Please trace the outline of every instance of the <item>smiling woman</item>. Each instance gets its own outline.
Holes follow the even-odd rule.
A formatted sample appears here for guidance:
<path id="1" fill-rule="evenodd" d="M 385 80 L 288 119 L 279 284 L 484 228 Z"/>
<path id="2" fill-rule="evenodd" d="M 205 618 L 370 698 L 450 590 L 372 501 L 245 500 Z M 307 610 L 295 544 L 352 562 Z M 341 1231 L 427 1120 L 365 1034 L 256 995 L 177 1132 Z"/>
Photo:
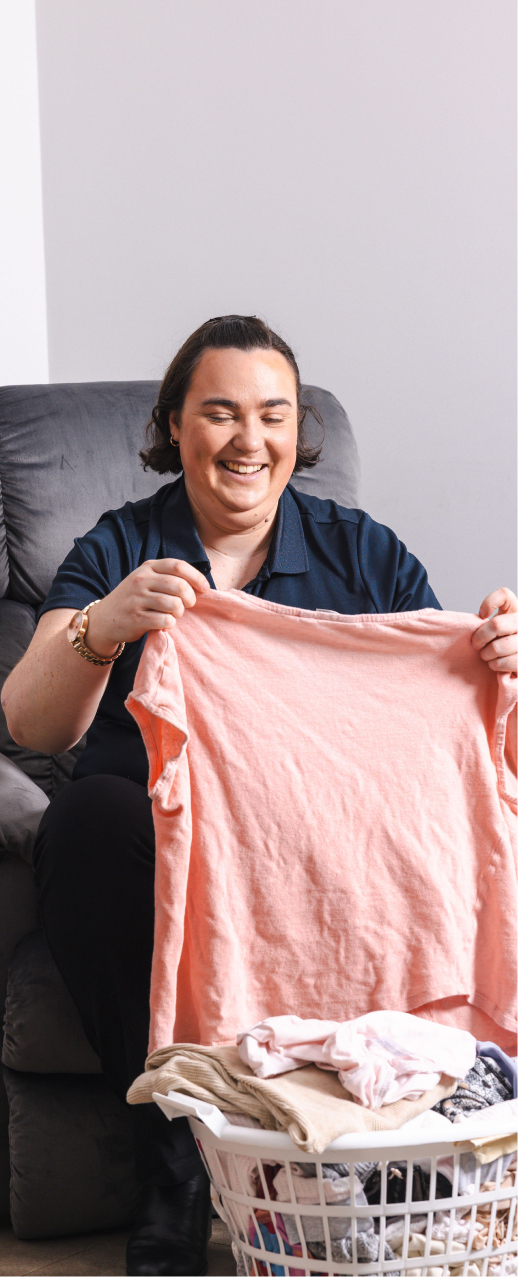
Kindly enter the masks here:
<path id="1" fill-rule="evenodd" d="M 200 538 L 208 554 L 213 579 L 218 589 L 241 588 L 262 566 L 272 538 L 279 499 L 293 473 L 317 463 L 321 449 L 308 446 L 303 425 L 308 410 L 318 417 L 316 410 L 300 403 L 300 373 L 291 348 L 258 317 L 229 316 L 207 321 L 186 341 L 167 369 L 147 432 L 152 446 L 140 454 L 145 465 L 162 473 L 184 471 L 185 487 Z"/>
<path id="2" fill-rule="evenodd" d="M 423 567 L 393 533 L 363 512 L 299 493 L 289 482 L 292 473 L 317 463 L 320 449 L 311 450 L 305 435 L 298 366 L 290 347 L 258 318 L 233 315 L 207 321 L 186 341 L 167 370 L 148 430 L 148 448 L 140 454 L 145 465 L 175 477 L 150 498 L 106 513 L 89 533 L 79 538 L 59 569 L 40 614 L 37 631 L 25 656 L 5 682 L 2 698 L 11 735 L 22 745 L 51 752 L 67 749 L 86 731 L 87 742 L 70 784 L 51 803 L 40 826 L 34 856 L 43 920 L 52 953 L 80 1012 L 88 1038 L 101 1059 L 103 1072 L 121 1098 L 144 1066 L 148 1045 L 150 976 L 154 917 L 154 828 L 147 790 L 148 764 L 142 738 L 126 707 L 148 632 L 173 628 L 206 590 L 236 588 L 256 597 L 301 609 L 325 609 L 351 615 L 439 608 Z M 128 1273 L 184 1275 L 205 1272 L 209 1185 L 185 1118 L 168 1125 L 154 1105 L 132 1108 L 142 1197 L 140 1213 L 128 1246 Z M 473 643 L 495 672 L 512 670 L 516 647 L 516 600 L 509 590 L 499 590 L 483 601 Z M 476 1036 L 497 1042 L 497 1029 L 481 1011 Z"/>
<path id="3" fill-rule="evenodd" d="M 272 538 L 279 498 L 288 483 L 296 463 L 298 421 L 297 392 L 294 377 L 284 356 L 274 350 L 206 350 L 192 375 L 181 412 L 170 412 L 171 437 L 178 445 L 184 471 L 186 490 L 201 541 L 206 548 L 217 589 L 239 588 L 257 573 L 265 558 Z M 231 382 L 234 399 L 227 399 L 222 392 Z"/>
<path id="4" fill-rule="evenodd" d="M 175 356 L 164 376 L 157 403 L 147 428 L 148 440 L 151 446 L 140 454 L 144 465 L 162 474 L 168 473 L 177 474 L 183 469 L 181 458 L 172 451 L 170 427 L 171 413 L 177 421 L 182 411 L 192 376 L 204 353 L 213 350 L 229 350 L 278 352 L 282 356 L 291 370 L 294 385 L 297 411 L 297 428 L 296 459 L 293 469 L 296 474 L 303 468 L 316 466 L 322 447 L 310 448 L 303 428 L 308 411 L 321 422 L 320 414 L 313 406 L 301 404 L 301 386 L 299 369 L 292 350 L 284 340 L 256 316 L 229 315 L 205 321 L 185 342 Z M 223 395 L 215 399 L 216 392 L 214 388 L 210 399 L 204 405 L 233 409 L 238 405 Z M 263 406 L 267 409 L 281 404 L 273 399 Z M 293 406 L 293 384 L 291 384 L 289 405 Z M 230 378 L 225 378 L 227 391 Z"/>

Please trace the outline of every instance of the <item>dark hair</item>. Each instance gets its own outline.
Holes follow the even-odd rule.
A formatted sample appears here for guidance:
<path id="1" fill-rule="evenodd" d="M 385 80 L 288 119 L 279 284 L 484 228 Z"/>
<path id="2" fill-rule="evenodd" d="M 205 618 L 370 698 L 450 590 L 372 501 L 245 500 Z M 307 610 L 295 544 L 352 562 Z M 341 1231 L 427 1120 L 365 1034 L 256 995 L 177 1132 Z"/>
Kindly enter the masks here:
<path id="1" fill-rule="evenodd" d="M 149 446 L 139 453 L 145 469 L 149 468 L 161 474 L 182 472 L 180 448 L 171 446 L 169 416 L 171 412 L 181 413 L 192 375 L 204 351 L 209 348 L 268 349 L 279 351 L 289 363 L 295 377 L 298 409 L 298 426 L 295 474 L 305 467 L 314 467 L 319 460 L 322 446 L 312 447 L 307 438 L 304 426 L 308 411 L 324 426 L 318 409 L 300 402 L 301 387 L 299 369 L 291 348 L 260 319 L 255 316 L 228 315 L 208 320 L 189 336 L 175 356 L 165 374 L 159 393 L 158 400 L 146 429 L 146 436 Z"/>

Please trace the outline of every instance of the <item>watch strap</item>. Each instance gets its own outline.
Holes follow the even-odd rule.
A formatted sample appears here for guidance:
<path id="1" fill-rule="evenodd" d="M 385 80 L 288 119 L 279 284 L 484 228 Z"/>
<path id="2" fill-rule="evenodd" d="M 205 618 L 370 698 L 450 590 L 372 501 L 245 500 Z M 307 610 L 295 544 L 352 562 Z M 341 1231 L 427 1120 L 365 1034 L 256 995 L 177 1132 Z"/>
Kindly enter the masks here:
<path id="1" fill-rule="evenodd" d="M 125 642 L 119 643 L 117 650 L 112 656 L 106 657 L 102 657 L 94 654 L 84 641 L 84 637 L 87 631 L 88 625 L 88 611 L 101 600 L 97 599 L 87 605 L 82 609 L 83 621 L 76 637 L 71 641 L 71 645 L 78 653 L 82 657 L 92 664 L 100 666 L 111 664 L 120 656 L 125 647 Z"/>

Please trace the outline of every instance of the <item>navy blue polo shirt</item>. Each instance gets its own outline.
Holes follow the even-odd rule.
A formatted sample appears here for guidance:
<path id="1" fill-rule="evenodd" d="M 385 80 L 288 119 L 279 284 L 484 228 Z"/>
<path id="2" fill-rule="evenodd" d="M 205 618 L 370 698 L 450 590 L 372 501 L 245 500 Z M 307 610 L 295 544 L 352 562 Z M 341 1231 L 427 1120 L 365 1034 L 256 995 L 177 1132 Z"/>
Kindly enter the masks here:
<path id="1" fill-rule="evenodd" d="M 429 585 L 425 569 L 391 531 L 360 510 L 343 508 L 332 501 L 304 495 L 289 484 L 280 498 L 275 529 L 268 555 L 256 577 L 243 587 L 247 594 L 303 609 L 331 609 L 344 614 L 385 613 L 440 606 Z M 39 615 L 59 607 L 82 609 L 88 602 L 104 597 L 144 561 L 167 557 L 183 559 L 201 570 L 215 589 L 207 556 L 196 530 L 183 478 L 163 486 L 153 497 L 125 505 L 119 510 L 106 512 L 92 530 L 78 540 L 58 570 Z M 148 770 L 147 757 L 138 726 L 123 705 L 132 687 L 146 637 L 129 644 L 114 664 L 95 718 L 87 734 L 87 744 L 75 768 L 74 779 L 100 773 L 121 775 L 147 785 Z"/>

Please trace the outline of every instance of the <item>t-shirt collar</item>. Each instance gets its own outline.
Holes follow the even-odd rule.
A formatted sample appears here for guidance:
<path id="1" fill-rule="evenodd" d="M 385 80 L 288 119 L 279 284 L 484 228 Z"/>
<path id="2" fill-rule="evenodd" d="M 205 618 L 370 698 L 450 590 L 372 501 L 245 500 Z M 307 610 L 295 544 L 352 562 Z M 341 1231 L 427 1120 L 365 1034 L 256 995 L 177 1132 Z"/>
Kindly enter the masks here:
<path id="1" fill-rule="evenodd" d="M 301 517 L 297 504 L 289 486 L 280 495 L 275 530 L 267 557 L 256 579 L 266 579 L 275 574 L 299 574 L 309 570 L 309 566 Z M 165 505 L 162 532 L 162 557 L 178 558 L 190 563 L 206 575 L 210 576 L 210 563 L 196 529 L 182 474 L 179 480 L 174 483 Z"/>

